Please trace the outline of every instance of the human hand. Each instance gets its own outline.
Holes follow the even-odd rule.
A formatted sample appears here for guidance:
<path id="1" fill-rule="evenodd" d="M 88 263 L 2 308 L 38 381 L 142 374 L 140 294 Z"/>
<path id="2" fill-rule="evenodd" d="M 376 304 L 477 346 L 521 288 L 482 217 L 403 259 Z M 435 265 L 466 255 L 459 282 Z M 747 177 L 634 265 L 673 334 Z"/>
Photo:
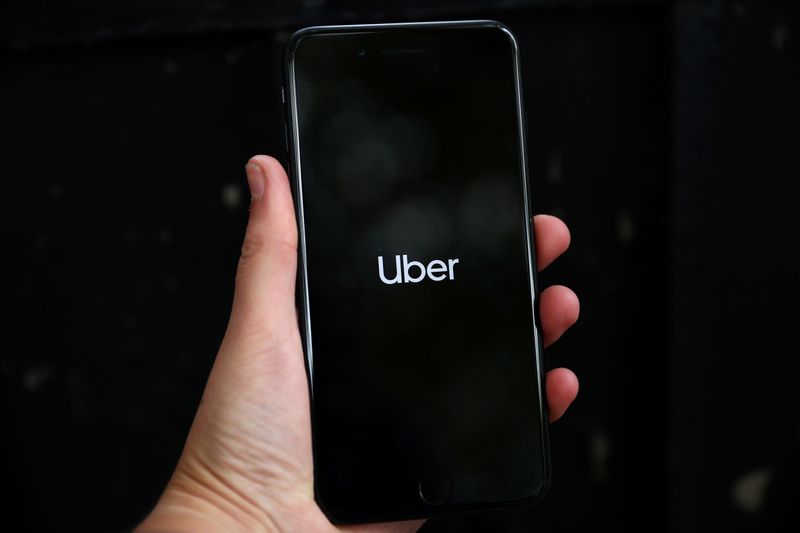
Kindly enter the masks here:
<path id="1" fill-rule="evenodd" d="M 236 277 L 236 286 L 230 321 L 177 468 L 154 510 L 135 531 L 142 533 L 225 531 L 410 531 L 420 528 L 422 520 L 335 528 L 325 517 L 314 501 L 309 394 L 295 306 L 295 284 L 298 236 L 288 176 L 278 161 L 265 155 L 251 158 L 246 168 L 252 198 L 250 215 Z M 554 342 L 578 319 L 579 303 L 575 294 L 564 286 L 551 286 L 540 293 L 540 317 L 545 347 Z M 540 215 L 533 218 L 539 271 L 547 266 L 568 248 L 570 237 L 566 225 L 554 216 Z M 578 394 L 578 380 L 570 370 L 559 368 L 547 373 L 546 389 L 551 422 L 559 418 Z"/>

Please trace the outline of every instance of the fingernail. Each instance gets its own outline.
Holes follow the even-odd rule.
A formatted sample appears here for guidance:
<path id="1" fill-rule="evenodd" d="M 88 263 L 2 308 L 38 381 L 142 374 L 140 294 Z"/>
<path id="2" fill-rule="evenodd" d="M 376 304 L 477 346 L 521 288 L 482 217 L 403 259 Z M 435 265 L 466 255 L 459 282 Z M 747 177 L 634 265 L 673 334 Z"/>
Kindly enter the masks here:
<path id="1" fill-rule="evenodd" d="M 265 176 L 261 167 L 254 163 L 248 163 L 246 166 L 246 173 L 252 200 L 258 200 L 263 196 L 265 187 Z"/>

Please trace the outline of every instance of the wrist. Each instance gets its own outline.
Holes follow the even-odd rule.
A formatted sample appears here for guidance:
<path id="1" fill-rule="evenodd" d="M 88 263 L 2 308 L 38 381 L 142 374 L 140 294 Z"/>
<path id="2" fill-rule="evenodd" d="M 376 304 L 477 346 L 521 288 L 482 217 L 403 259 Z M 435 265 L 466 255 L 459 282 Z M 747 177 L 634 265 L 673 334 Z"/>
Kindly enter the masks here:
<path id="1" fill-rule="evenodd" d="M 249 502 L 219 480 L 199 474 L 188 474 L 179 467 L 154 509 L 142 523 L 135 529 L 135 533 L 150 533 L 231 532 L 265 533 L 279 530 L 270 516 Z"/>

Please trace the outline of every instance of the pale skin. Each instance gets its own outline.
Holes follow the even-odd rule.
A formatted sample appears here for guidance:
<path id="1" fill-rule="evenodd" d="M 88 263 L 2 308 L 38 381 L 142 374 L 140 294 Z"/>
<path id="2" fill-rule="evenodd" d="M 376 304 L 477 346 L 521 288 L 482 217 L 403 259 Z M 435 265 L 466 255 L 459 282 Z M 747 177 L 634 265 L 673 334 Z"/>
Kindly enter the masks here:
<path id="1" fill-rule="evenodd" d="M 238 267 L 233 305 L 229 323 L 177 468 L 153 511 L 135 530 L 139 533 L 310 531 L 389 532 L 417 531 L 423 520 L 338 527 L 328 521 L 314 501 L 309 402 L 303 354 L 295 306 L 295 283 L 298 236 L 289 182 L 280 162 L 268 156 L 256 156 L 245 166 L 251 193 L 250 216 Z M 544 346 L 554 343 L 579 317 L 579 299 L 569 288 L 556 285 L 543 290 L 539 299 Z M 556 217 L 538 214 L 533 220 L 539 271 L 545 268 L 569 247 L 570 236 L 566 225 Z M 551 423 L 561 417 L 578 393 L 578 379 L 569 369 L 560 368 L 547 372 L 546 389 Z"/>

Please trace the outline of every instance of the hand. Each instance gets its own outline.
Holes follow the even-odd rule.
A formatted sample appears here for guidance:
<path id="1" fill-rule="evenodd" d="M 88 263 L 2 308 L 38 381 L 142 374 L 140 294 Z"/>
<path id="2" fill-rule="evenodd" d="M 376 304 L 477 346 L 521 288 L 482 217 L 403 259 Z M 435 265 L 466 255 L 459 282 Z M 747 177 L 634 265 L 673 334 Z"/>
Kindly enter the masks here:
<path id="1" fill-rule="evenodd" d="M 246 168 L 252 198 L 249 221 L 236 277 L 236 287 L 230 321 L 178 465 L 159 503 L 136 531 L 140 532 L 265 531 L 336 531 L 314 502 L 309 400 L 303 354 L 295 307 L 295 283 L 298 238 L 289 181 L 279 162 L 268 156 L 255 156 Z M 552 286 L 542 292 L 540 310 L 545 346 L 555 341 L 577 320 L 580 305 L 575 294 L 565 286 Z M 567 249 L 570 239 L 567 227 L 556 217 L 541 215 L 534 218 L 539 269 L 543 269 Z M 577 395 L 578 379 L 568 369 L 556 369 L 547 374 L 546 388 L 551 422 L 559 418 Z M 343 527 L 342 531 L 402 531 L 418 529 L 424 521 L 413 521 Z"/>

